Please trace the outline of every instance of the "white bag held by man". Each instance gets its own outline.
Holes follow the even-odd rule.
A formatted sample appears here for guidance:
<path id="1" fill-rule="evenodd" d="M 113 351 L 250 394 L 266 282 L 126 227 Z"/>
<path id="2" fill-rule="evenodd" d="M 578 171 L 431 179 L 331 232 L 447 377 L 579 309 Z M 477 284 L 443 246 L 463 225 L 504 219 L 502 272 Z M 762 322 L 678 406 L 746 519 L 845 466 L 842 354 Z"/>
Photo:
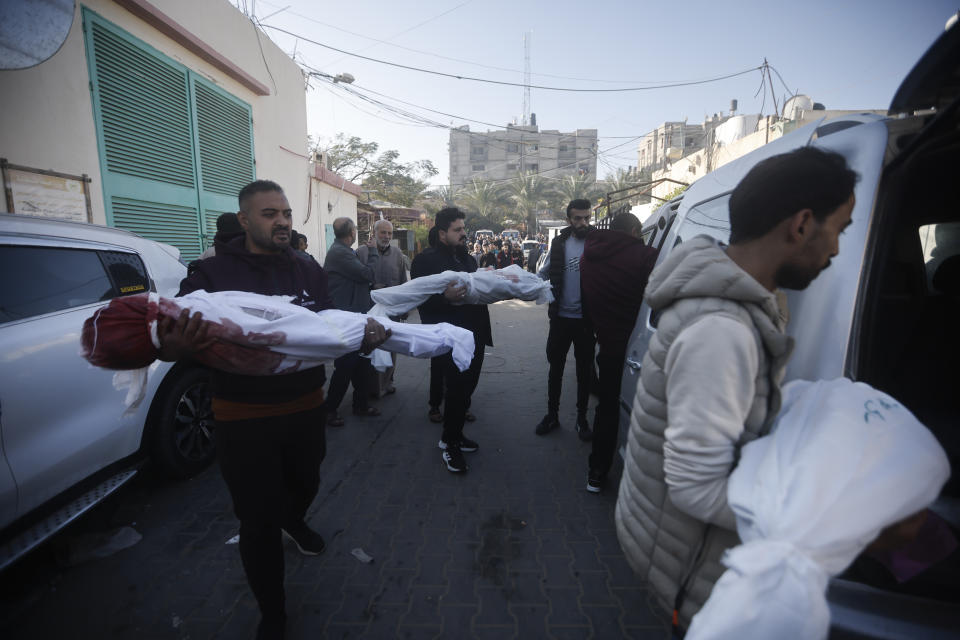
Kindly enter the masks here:
<path id="1" fill-rule="evenodd" d="M 794 381 L 783 387 L 784 406 L 772 433 L 746 445 L 728 483 L 728 502 L 737 517 L 737 529 L 743 544 L 728 550 L 722 559 L 728 570 L 722 575 L 701 611 L 693 618 L 687 640 L 762 638 L 782 640 L 826 639 L 830 620 L 825 594 L 828 578 L 842 572 L 885 528 L 922 510 L 934 501 L 951 473 L 946 455 L 934 436 L 904 407 L 888 395 L 865 384 L 839 379 L 819 382 Z"/>

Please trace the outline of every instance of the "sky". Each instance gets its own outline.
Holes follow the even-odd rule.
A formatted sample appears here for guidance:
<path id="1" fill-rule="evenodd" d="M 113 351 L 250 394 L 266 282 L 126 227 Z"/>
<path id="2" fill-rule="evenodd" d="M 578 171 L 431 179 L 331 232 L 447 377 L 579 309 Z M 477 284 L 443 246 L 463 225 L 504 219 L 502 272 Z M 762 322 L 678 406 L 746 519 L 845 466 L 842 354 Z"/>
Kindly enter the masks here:
<path id="1" fill-rule="evenodd" d="M 598 129 L 599 140 L 598 175 L 602 178 L 615 169 L 637 164 L 637 139 L 666 121 L 702 122 L 709 114 L 729 111 L 731 99 L 738 100 L 737 114 L 770 114 L 794 93 L 806 94 L 829 109 L 887 109 L 898 86 L 922 54 L 943 31 L 947 19 L 960 8 L 958 0 L 811 0 L 807 2 L 614 0 L 571 1 L 481 0 L 355 0 L 335 3 L 312 0 L 230 0 L 244 12 L 255 17 L 267 35 L 305 69 L 331 75 L 348 73 L 356 79 L 348 88 L 426 118 L 442 127 L 427 125 L 365 101 L 324 78 L 312 78 L 307 93 L 308 133 L 326 143 L 340 132 L 399 151 L 401 162 L 429 159 L 440 169 L 432 184 L 448 183 L 448 128 L 469 124 L 471 131 L 486 131 L 522 120 L 523 86 L 507 86 L 414 71 L 334 51 L 328 47 L 391 63 L 454 75 L 523 85 L 524 33 L 530 32 L 530 84 L 571 89 L 619 89 L 643 87 L 640 91 L 576 92 L 531 88 L 531 108 L 541 129 Z M 747 74 L 690 86 L 660 88 L 656 86 L 718 78 L 754 69 Z M 768 82 L 761 91 L 761 66 L 766 58 L 772 70 L 773 92 Z"/>

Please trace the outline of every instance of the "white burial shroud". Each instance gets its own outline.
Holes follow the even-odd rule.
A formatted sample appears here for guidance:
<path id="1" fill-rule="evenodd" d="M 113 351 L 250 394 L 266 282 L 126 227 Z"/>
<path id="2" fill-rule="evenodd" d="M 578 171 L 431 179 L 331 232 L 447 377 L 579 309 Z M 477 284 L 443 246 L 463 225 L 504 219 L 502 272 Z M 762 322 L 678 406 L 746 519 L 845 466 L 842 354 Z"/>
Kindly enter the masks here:
<path id="1" fill-rule="evenodd" d="M 783 388 L 784 405 L 771 434 L 744 445 L 739 463 L 728 480 L 728 502 L 737 517 L 737 529 L 743 544 L 728 550 L 721 561 L 728 569 L 720 578 L 703 608 L 692 620 L 687 640 L 762 638 L 788 640 L 827 638 L 830 618 L 825 595 L 828 578 L 844 570 L 881 530 L 927 507 L 935 500 L 950 473 L 947 457 L 936 439 L 909 411 L 890 396 L 865 384 L 838 379 L 830 381 L 793 381 Z"/>

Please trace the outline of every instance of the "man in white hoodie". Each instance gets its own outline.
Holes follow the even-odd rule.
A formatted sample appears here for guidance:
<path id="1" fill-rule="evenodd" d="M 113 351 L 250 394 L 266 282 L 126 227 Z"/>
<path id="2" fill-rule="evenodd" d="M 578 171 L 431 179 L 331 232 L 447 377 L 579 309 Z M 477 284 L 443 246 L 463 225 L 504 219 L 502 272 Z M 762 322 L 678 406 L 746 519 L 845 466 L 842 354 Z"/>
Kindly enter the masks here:
<path id="1" fill-rule="evenodd" d="M 776 288 L 805 289 L 838 252 L 838 236 L 851 221 L 857 176 L 839 155 L 808 147 L 760 161 L 735 188 L 729 202 L 731 234 L 728 247 L 707 236 L 698 236 L 677 247 L 651 274 L 644 297 L 655 314 L 657 329 L 644 356 L 631 425 L 616 513 L 617 533 L 629 564 L 649 583 L 666 609 L 673 610 L 675 623 L 685 628 L 705 601 L 724 568 L 718 563 L 723 550 L 739 543 L 733 514 L 726 500 L 727 481 L 743 445 L 767 432 L 780 407 L 780 385 L 794 341 L 784 333 L 784 320 L 775 295 Z"/>

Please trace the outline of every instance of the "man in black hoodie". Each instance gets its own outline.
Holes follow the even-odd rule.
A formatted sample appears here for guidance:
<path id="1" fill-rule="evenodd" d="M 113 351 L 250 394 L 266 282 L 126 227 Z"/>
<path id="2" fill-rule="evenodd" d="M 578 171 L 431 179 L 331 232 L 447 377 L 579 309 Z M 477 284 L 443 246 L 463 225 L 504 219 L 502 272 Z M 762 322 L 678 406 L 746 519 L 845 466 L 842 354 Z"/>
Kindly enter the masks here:
<path id="1" fill-rule="evenodd" d="M 286 625 L 282 534 L 293 540 L 302 553 L 315 556 L 325 549 L 324 539 L 305 524 L 306 513 L 319 488 L 319 467 L 326 453 L 323 390 L 325 375 L 323 366 L 283 375 L 251 376 L 212 371 L 211 389 L 219 463 L 240 523 L 239 549 L 246 576 L 263 616 L 257 631 L 257 638 L 283 638 Z M 240 190 L 238 219 L 245 233 L 226 242 L 216 242 L 216 255 L 198 263 L 196 270 L 181 282 L 179 296 L 201 289 L 211 292 L 236 290 L 268 295 L 292 295 L 293 303 L 314 311 L 332 308 L 325 271 L 316 262 L 299 257 L 290 246 L 292 211 L 280 185 L 261 179 Z M 209 345 L 202 315 L 183 312 L 177 320 L 162 319 L 158 328 L 162 360 L 179 360 Z M 366 328 L 362 349 L 368 352 L 383 342 L 387 335 L 382 326 L 371 320 Z"/>
<path id="2" fill-rule="evenodd" d="M 636 321 L 648 278 L 655 264 L 658 252 L 641 241 L 641 223 L 632 213 L 621 213 L 612 220 L 609 230 L 596 231 L 587 237 L 580 265 L 583 314 L 594 328 L 599 346 L 597 355 L 599 398 L 594 419 L 594 436 L 589 460 L 587 490 L 598 494 L 607 483 L 607 475 L 612 465 L 618 440 L 619 406 L 622 373 L 628 342 Z"/>
<path id="3" fill-rule="evenodd" d="M 474 356 L 469 369 L 461 373 L 454 363 L 451 353 L 440 356 L 445 393 L 443 419 L 443 434 L 438 445 L 442 452 L 442 457 L 449 471 L 456 473 L 465 471 L 467 467 L 461 452 L 477 451 L 478 444 L 462 435 L 470 397 L 477 384 L 483 360 L 485 346 L 493 346 L 489 315 L 486 305 L 462 304 L 467 290 L 452 281 L 443 293 L 433 295 L 419 307 L 421 322 L 430 324 L 445 322 L 473 331 L 475 345 Z M 439 210 L 434 219 L 438 242 L 415 257 L 411 267 L 411 278 L 441 273 L 447 271 L 475 272 L 477 268 L 476 260 L 466 251 L 464 223 L 465 214 L 454 206 Z"/>

